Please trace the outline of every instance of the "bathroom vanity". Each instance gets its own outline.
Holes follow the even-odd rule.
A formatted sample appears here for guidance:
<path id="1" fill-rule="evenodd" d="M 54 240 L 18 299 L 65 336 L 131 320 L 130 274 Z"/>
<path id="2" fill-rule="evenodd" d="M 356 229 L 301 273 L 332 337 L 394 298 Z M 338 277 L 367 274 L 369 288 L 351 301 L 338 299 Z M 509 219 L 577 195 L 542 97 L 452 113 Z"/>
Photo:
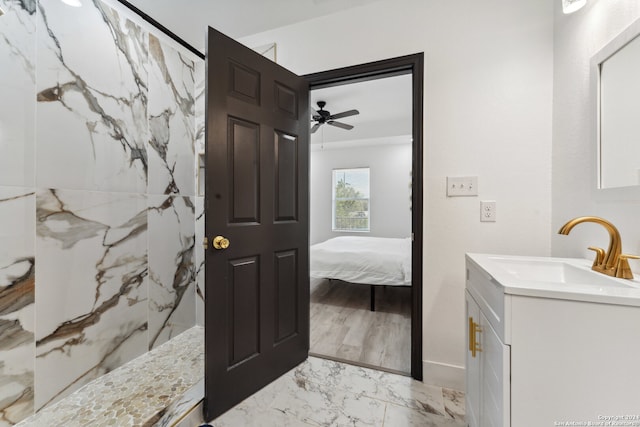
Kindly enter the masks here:
<path id="1" fill-rule="evenodd" d="M 466 418 L 470 427 L 512 426 L 517 427 L 575 425 L 619 425 L 640 426 L 640 281 L 613 278 L 591 270 L 591 260 L 466 254 L 466 312 L 467 316 L 466 397 Z"/>

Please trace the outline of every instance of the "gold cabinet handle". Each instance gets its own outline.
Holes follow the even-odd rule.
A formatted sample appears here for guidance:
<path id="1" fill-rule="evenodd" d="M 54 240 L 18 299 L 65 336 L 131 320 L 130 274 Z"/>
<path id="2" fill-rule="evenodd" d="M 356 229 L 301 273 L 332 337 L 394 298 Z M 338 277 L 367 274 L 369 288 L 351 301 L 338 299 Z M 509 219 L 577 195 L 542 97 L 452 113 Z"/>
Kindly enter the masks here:
<path id="1" fill-rule="evenodd" d="M 475 357 L 477 352 L 482 352 L 482 349 L 478 339 L 479 335 L 482 331 L 482 328 L 478 325 L 480 324 L 474 324 L 474 350 L 472 353 L 473 357 Z"/>
<path id="2" fill-rule="evenodd" d="M 222 236 L 216 236 L 213 241 L 213 247 L 218 250 L 222 250 L 227 249 L 230 245 L 230 241 L 226 238 Z"/>
<path id="3" fill-rule="evenodd" d="M 469 350 L 471 353 L 473 358 L 476 358 L 477 352 L 481 352 L 482 350 L 478 341 L 477 336 L 478 333 L 482 332 L 482 328 L 478 324 L 474 322 L 472 317 L 469 317 Z"/>
<path id="4" fill-rule="evenodd" d="M 204 237 L 203 240 L 202 244 L 205 251 L 208 250 L 209 242 L 207 237 Z"/>
<path id="5" fill-rule="evenodd" d="M 474 326 L 473 317 L 469 317 L 468 333 L 469 347 L 469 351 L 473 353 L 473 348 L 475 347 L 474 342 L 474 335 L 473 330 L 474 332 Z"/>

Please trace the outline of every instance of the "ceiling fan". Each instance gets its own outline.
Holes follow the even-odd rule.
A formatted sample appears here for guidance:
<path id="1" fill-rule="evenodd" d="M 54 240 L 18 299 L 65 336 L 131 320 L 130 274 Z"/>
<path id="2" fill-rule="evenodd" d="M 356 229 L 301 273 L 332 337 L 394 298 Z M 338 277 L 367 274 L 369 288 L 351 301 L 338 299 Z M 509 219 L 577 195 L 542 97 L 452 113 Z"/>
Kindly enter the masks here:
<path id="1" fill-rule="evenodd" d="M 358 115 L 360 111 L 354 109 L 335 114 L 331 114 L 328 110 L 324 110 L 326 103 L 325 101 L 318 101 L 317 103 L 319 110 L 312 109 L 312 122 L 315 122 L 311 129 L 311 133 L 315 133 L 321 125 L 326 124 L 347 130 L 351 130 L 354 126 L 334 120 L 338 119 Z"/>

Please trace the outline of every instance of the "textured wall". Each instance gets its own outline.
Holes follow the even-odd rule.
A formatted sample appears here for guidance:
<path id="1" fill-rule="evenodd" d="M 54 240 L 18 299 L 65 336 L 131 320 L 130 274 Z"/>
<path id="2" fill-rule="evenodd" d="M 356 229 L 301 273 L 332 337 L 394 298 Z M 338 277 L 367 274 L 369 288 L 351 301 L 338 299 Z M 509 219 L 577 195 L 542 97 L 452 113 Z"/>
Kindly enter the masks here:
<path id="1" fill-rule="evenodd" d="M 196 89 L 196 64 L 202 69 L 202 61 L 155 31 L 116 2 L 84 2 L 83 8 L 71 8 L 57 0 L 0 0 L 6 15 L 0 19 L 0 68 L 2 72 L 0 111 L 0 333 L 0 426 L 12 425 L 34 411 L 66 395 L 95 378 L 156 347 L 196 323 L 196 252 L 195 237 L 196 203 L 195 191 Z"/>
<path id="2" fill-rule="evenodd" d="M 584 8 L 571 15 L 564 15 L 558 4 L 555 11 L 554 53 L 553 152 L 553 180 L 552 253 L 557 256 L 592 258 L 594 254 L 585 248 L 589 246 L 608 247 L 608 234 L 603 228 L 594 224 L 584 224 L 575 228 L 568 237 L 554 234 L 564 222 L 576 216 L 595 215 L 603 217 L 613 222 L 621 232 L 624 253 L 640 254 L 640 228 L 637 221 L 640 216 L 640 201 L 635 193 L 635 199 L 623 193 L 600 193 L 595 190 L 596 165 L 594 160 L 595 140 L 593 135 L 595 112 L 591 103 L 590 61 L 592 56 L 602 49 L 612 39 L 640 17 L 640 3 L 636 0 L 619 0 L 614 2 L 605 0 L 590 0 Z M 640 273 L 640 263 L 631 260 L 631 269 Z"/>

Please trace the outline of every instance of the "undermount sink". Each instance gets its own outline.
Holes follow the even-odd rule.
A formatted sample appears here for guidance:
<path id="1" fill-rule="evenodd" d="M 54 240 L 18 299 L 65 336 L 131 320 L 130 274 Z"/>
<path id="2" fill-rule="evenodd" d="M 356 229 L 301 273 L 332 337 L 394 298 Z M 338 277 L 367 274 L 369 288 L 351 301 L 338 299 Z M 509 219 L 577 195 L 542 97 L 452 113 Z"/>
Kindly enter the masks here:
<path id="1" fill-rule="evenodd" d="M 573 260 L 569 261 L 562 259 L 515 258 L 510 258 L 498 256 L 489 256 L 489 260 L 495 263 L 503 270 L 516 279 L 527 281 L 544 282 L 550 282 L 567 285 L 587 285 L 607 287 L 628 288 L 638 288 L 635 283 L 620 279 L 617 279 L 594 271 L 581 260 Z M 576 261 L 580 261 L 579 265 L 575 265 Z"/>

